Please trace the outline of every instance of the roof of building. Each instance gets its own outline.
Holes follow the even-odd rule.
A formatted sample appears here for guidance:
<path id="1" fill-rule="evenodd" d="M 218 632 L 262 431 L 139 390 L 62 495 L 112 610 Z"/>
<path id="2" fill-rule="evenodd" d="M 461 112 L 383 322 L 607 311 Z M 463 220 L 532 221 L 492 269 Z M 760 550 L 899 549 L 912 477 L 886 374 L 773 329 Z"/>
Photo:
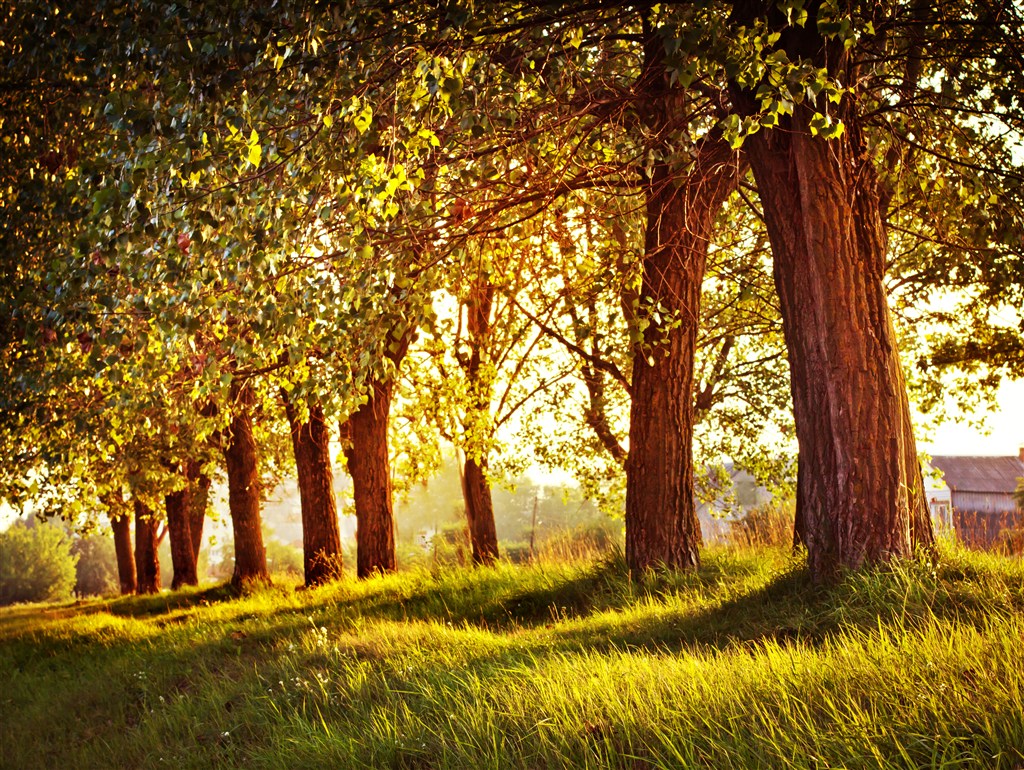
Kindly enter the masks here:
<path id="1" fill-rule="evenodd" d="M 1019 457 L 1012 456 L 933 456 L 929 464 L 943 472 L 943 481 L 953 490 L 961 492 L 980 492 L 1009 494 L 1015 491 L 1019 481 L 1024 475 L 1024 464 Z"/>

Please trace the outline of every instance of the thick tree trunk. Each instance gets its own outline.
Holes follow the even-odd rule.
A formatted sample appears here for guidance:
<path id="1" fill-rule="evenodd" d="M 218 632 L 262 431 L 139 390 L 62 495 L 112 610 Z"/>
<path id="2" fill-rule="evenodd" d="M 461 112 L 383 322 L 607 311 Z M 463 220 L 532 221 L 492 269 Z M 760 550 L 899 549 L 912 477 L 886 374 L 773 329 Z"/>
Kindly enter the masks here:
<path id="1" fill-rule="evenodd" d="M 114 541 L 119 580 L 120 593 L 125 596 L 135 593 L 137 589 L 135 557 L 132 543 L 131 520 L 121 505 L 117 510 L 110 508 L 110 518 Z"/>
<path id="2" fill-rule="evenodd" d="M 693 395 L 694 363 L 704 269 L 714 218 L 739 181 L 740 164 L 724 140 L 714 135 L 699 142 L 696 158 L 683 177 L 677 170 L 667 141 L 676 121 L 671 91 L 665 81 L 662 39 L 648 30 L 643 87 L 649 97 L 644 120 L 653 137 L 652 145 L 663 158 L 655 163 L 646 192 L 647 221 L 640 304 L 651 321 L 633 352 L 629 445 L 626 463 L 626 561 L 632 571 L 656 567 L 686 568 L 697 565 L 701 535 L 693 498 Z"/>
<path id="3" fill-rule="evenodd" d="M 843 97 L 844 134 L 829 141 L 810 133 L 811 110 L 803 104 L 779 128 L 749 137 L 746 147 L 760 193 L 774 257 L 774 272 L 789 357 L 795 421 L 800 451 L 798 520 L 815 580 L 828 580 L 840 570 L 911 555 L 916 545 L 929 546 L 933 539 L 913 433 L 908 399 L 883 282 L 887 244 L 881 199 L 871 161 L 865 153 L 851 97 Z M 804 55 L 825 61 L 825 47 L 812 20 L 801 30 L 791 30 L 784 39 L 791 60 Z M 836 72 L 849 60 L 834 46 L 827 58 Z M 753 106 L 747 94 L 736 90 L 737 102 L 749 111 Z"/>
<path id="4" fill-rule="evenodd" d="M 295 408 L 284 395 L 297 471 L 301 507 L 305 586 L 310 587 L 328 582 L 340 576 L 342 569 L 342 553 L 329 447 L 329 433 L 322 408 L 318 406 L 310 408 L 308 421 L 300 422 Z"/>
<path id="5" fill-rule="evenodd" d="M 191 519 L 192 491 L 190 485 L 186 479 L 186 486 L 165 496 L 165 507 L 173 571 L 171 589 L 176 590 L 185 585 L 199 585 L 196 569 L 196 555 L 193 549 L 193 540 L 191 532 Z"/>
<path id="6" fill-rule="evenodd" d="M 351 414 L 342 427 L 342 437 L 348 470 L 353 482 L 353 493 L 357 524 L 357 576 L 361 579 L 380 573 L 387 573 L 396 570 L 395 541 L 390 467 L 388 447 L 388 425 L 393 386 L 391 381 L 386 382 L 374 381 L 371 386 L 368 401 Z"/>
<path id="7" fill-rule="evenodd" d="M 466 440 L 466 457 L 462 479 L 465 506 L 474 564 L 492 565 L 499 555 L 490 482 L 486 473 L 490 440 L 492 436 L 491 405 L 493 389 L 490 374 L 485 371 L 484 363 L 491 334 L 491 319 L 495 288 L 487 275 L 481 274 L 475 277 L 466 303 L 470 353 L 464 364 L 470 398 L 463 424 Z"/>
<path id="8" fill-rule="evenodd" d="M 157 540 L 158 522 L 150 509 L 137 498 L 134 502 L 135 526 L 135 565 L 137 580 L 136 590 L 139 595 L 159 593 L 161 581 L 160 576 L 160 567 L 157 549 Z"/>
<path id="9" fill-rule="evenodd" d="M 231 422 L 225 454 L 229 493 L 229 507 L 234 538 L 235 564 L 231 583 L 236 587 L 270 582 L 262 533 L 260 506 L 260 484 L 257 449 L 253 434 L 251 410 L 254 400 L 254 394 L 250 384 L 236 380 L 232 385 L 234 415 Z"/>
<path id="10" fill-rule="evenodd" d="M 206 511 L 208 506 L 209 492 L 211 485 L 211 479 L 203 473 L 201 464 L 195 461 L 189 461 L 187 471 L 191 492 L 191 504 L 189 508 L 189 525 L 193 551 L 197 564 L 201 550 Z"/>
<path id="11" fill-rule="evenodd" d="M 467 455 L 464 465 L 462 483 L 474 564 L 492 565 L 499 556 L 491 488 L 486 473 L 486 459 L 477 460 Z"/>

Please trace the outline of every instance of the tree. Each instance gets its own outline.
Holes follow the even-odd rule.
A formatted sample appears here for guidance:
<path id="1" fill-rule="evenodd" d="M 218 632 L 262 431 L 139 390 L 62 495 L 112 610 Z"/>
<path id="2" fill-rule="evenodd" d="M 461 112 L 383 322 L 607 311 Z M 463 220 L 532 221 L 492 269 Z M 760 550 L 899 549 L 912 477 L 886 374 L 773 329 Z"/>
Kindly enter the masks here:
<path id="1" fill-rule="evenodd" d="M 160 575 L 160 565 L 158 553 L 158 537 L 159 521 L 150 507 L 142 499 L 134 497 L 135 558 L 137 586 L 136 591 L 139 595 L 159 593 L 161 584 Z"/>
<path id="2" fill-rule="evenodd" d="M 303 419 L 294 405 L 285 393 L 285 405 L 290 428 L 299 487 L 303 537 L 303 569 L 305 584 L 308 588 L 340 577 L 342 566 L 342 554 L 330 454 L 330 434 L 323 409 L 318 405 L 308 408 L 308 418 Z"/>
<path id="3" fill-rule="evenodd" d="M 231 583 L 237 587 L 270 582 L 270 578 L 263 541 L 260 511 L 261 485 L 259 474 L 257 448 L 253 434 L 252 409 L 256 400 L 251 383 L 235 379 L 232 383 L 232 392 L 235 397 L 230 424 L 224 444 L 224 453 L 228 480 L 229 504 L 235 548 L 235 562 Z"/>
<path id="4" fill-rule="evenodd" d="M 106 595 L 118 590 L 119 586 L 119 578 L 114 544 L 109 538 L 95 534 L 75 539 L 71 551 L 79 557 L 76 566 L 76 579 L 74 591 L 77 596 Z"/>
<path id="5" fill-rule="evenodd" d="M 342 438 L 348 470 L 353 482 L 353 495 L 357 520 L 357 576 L 363 578 L 379 573 L 393 572 L 396 568 L 392 489 L 388 440 L 388 425 L 395 384 L 394 375 L 371 379 L 365 403 L 352 412 L 342 426 Z M 411 336 L 411 329 L 399 332 L 389 345 L 385 358 L 397 367 L 407 351 Z"/>
<path id="6" fill-rule="evenodd" d="M 171 588 L 175 590 L 186 585 L 198 585 L 196 566 L 198 554 L 194 549 L 194 540 L 191 529 L 193 519 L 192 508 L 194 504 L 193 495 L 192 480 L 186 477 L 181 488 L 168 493 L 164 498 L 167 527 L 170 545 L 173 574 Z"/>
<path id="7" fill-rule="evenodd" d="M 582 418 L 609 456 L 610 476 L 625 456 L 628 559 L 634 569 L 695 564 L 700 538 L 692 508 L 696 426 L 736 420 L 737 374 L 777 354 L 739 343 L 749 314 L 726 310 L 762 279 L 759 261 L 735 255 L 731 275 L 711 251 L 736 221 L 736 188 L 748 199 L 738 147 L 744 135 L 775 257 L 801 449 L 798 511 L 816 575 L 902 553 L 928 541 L 904 384 L 886 293 L 886 267 L 901 286 L 904 309 L 927 287 L 977 287 L 989 312 L 1007 285 L 1019 292 L 1020 190 L 984 170 L 1005 161 L 1020 130 L 1017 49 L 999 39 L 1021 15 L 1008 7 L 961 8 L 986 51 L 978 56 L 943 37 L 944 13 L 921 4 L 749 3 L 644 6 L 482 3 L 476 16 L 445 6 L 367 2 L 328 17 L 299 0 L 273 7 L 134 6 L 113 20 L 104 6 L 57 17 L 29 0 L 8 13 L 13 28 L 1 96 L 15 118 L 1 127 L 15 152 L 3 175 L 5 254 L 26 254 L 1 266 L 16 291 L 4 300 L 3 441 L 14 461 L 4 485 L 23 500 L 40 485 L 69 512 L 68 489 L 121 489 L 125 478 L 85 479 L 126 453 L 145 500 L 170 497 L 177 512 L 186 464 L 212 442 L 224 453 L 237 538 L 236 583 L 267 579 L 259 522 L 259 482 L 281 468 L 280 395 L 285 390 L 295 463 L 327 478 L 326 440 L 313 441 L 313 423 L 342 421 L 360 528 L 359 575 L 394 569 L 389 421 L 417 334 L 435 334 L 434 299 L 454 296 L 468 309 L 457 442 L 466 450 L 467 508 L 482 562 L 496 553 L 486 511 L 490 477 L 503 461 L 496 432 L 502 405 L 487 348 L 509 322 L 496 314 L 503 292 L 578 357 Z M 921 350 L 931 360 L 1012 372 L 1020 334 L 974 310 L 949 327 L 979 334 Z M 502 285 L 493 239 L 527 252 L 549 237 L 558 243 L 529 298 Z M 329 497 L 307 485 L 310 519 L 309 562 L 335 549 Z M 961 163 L 971 158 L 957 191 L 923 196 L 918 182 Z M 926 127 L 929 114 L 958 129 L 952 156 Z M 173 512 L 172 540 L 194 542 L 201 529 Z M 981 74 L 980 57 L 993 59 L 1009 87 Z M 900 239 L 899 256 L 888 265 L 886 218 Z M 948 268 L 966 242 L 974 270 Z M 630 410 L 628 452 L 614 411 Z M 972 237 L 953 238 L 950 221 L 968 221 Z M 36 152 L 33 130 L 41 125 L 51 151 Z M 973 117 L 951 118 L 958 99 Z"/>
<path id="8" fill-rule="evenodd" d="M 21 602 L 44 601 L 58 601 L 70 598 L 75 585 L 78 556 L 72 552 L 72 541 L 60 527 L 36 523 L 32 525 L 19 521 L 0 534 L 0 602 L 0 606 Z"/>
<path id="9" fill-rule="evenodd" d="M 112 531 L 117 565 L 120 594 L 125 595 L 134 594 L 137 588 L 137 581 L 135 560 L 132 542 L 131 523 L 126 504 L 120 492 L 109 492 L 105 499 L 110 525 Z"/>
<path id="10" fill-rule="evenodd" d="M 758 187 L 775 261 L 775 281 L 780 300 L 791 371 L 791 384 L 800 454 L 796 528 L 806 544 L 812 573 L 818 580 L 830 578 L 838 569 L 910 556 L 916 546 L 929 546 L 933 539 L 910 417 L 909 402 L 884 285 L 886 242 L 881 194 L 870 161 L 866 159 L 854 92 L 839 96 L 838 112 L 843 130 L 826 124 L 812 102 L 800 102 L 778 118 L 778 129 L 761 131 L 747 138 L 745 146 Z M 735 21 L 749 28 L 761 14 L 767 14 L 768 28 L 786 30 L 772 50 L 780 61 L 805 63 L 850 83 L 856 82 L 856 60 L 842 41 L 821 31 L 831 20 L 824 5 L 803 25 L 787 26 L 783 14 L 753 1 L 734 6 Z M 758 111 L 753 92 L 770 75 L 759 73 L 751 80 L 738 79 L 733 94 L 746 118 Z"/>

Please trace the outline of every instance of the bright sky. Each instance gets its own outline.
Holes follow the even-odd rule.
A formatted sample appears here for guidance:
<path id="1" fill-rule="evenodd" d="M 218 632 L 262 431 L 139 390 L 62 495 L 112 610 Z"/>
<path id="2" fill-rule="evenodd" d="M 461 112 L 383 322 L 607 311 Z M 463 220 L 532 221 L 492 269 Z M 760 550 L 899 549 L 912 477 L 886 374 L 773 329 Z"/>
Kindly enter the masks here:
<path id="1" fill-rule="evenodd" d="M 968 424 L 968 418 L 947 422 L 939 426 L 930 441 L 921 436 L 918 441 L 918 449 L 934 455 L 1016 455 L 1024 444 L 1024 380 L 1003 383 L 996 399 L 998 409 L 989 415 L 987 422 L 988 434 Z"/>

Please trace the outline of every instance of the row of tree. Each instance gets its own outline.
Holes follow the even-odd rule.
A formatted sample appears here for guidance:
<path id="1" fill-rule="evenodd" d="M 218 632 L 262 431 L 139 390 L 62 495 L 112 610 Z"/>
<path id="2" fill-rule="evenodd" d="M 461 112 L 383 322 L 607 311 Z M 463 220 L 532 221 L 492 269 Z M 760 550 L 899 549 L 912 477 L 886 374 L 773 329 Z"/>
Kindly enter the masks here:
<path id="1" fill-rule="evenodd" d="M 359 577 L 395 568 L 392 486 L 429 476 L 445 439 L 463 452 L 463 489 L 474 560 L 487 564 L 499 555 L 489 485 L 535 459 L 580 473 L 587 491 L 614 504 L 616 484 L 624 488 L 627 561 L 632 569 L 696 566 L 701 538 L 694 505 L 695 462 L 730 453 L 764 479 L 781 468 L 758 438 L 793 419 L 799 447 L 796 529 L 815 577 L 908 555 L 933 541 L 911 422 L 908 381 L 938 401 L 941 366 L 971 378 L 966 399 L 1022 369 L 1021 51 L 1019 9 L 1012 3 L 735 2 L 624 5 L 617 3 L 350 3 L 345 8 L 295 0 L 264 6 L 106 2 L 68 9 L 27 1 L 5 11 L 2 139 L 10 160 L 3 170 L 4 386 L 5 498 L 71 516 L 105 506 L 121 553 L 128 554 L 128 504 L 134 508 L 138 589 L 155 590 L 151 553 L 157 518 L 166 517 L 177 584 L 193 583 L 210 476 L 227 475 L 237 584 L 269 580 L 260 527 L 260 490 L 294 466 L 301 494 L 307 584 L 337 576 L 341 557 L 329 445 L 340 440 L 353 486 Z M 913 333 L 902 341 L 921 366 L 904 368 L 892 309 Z"/>

